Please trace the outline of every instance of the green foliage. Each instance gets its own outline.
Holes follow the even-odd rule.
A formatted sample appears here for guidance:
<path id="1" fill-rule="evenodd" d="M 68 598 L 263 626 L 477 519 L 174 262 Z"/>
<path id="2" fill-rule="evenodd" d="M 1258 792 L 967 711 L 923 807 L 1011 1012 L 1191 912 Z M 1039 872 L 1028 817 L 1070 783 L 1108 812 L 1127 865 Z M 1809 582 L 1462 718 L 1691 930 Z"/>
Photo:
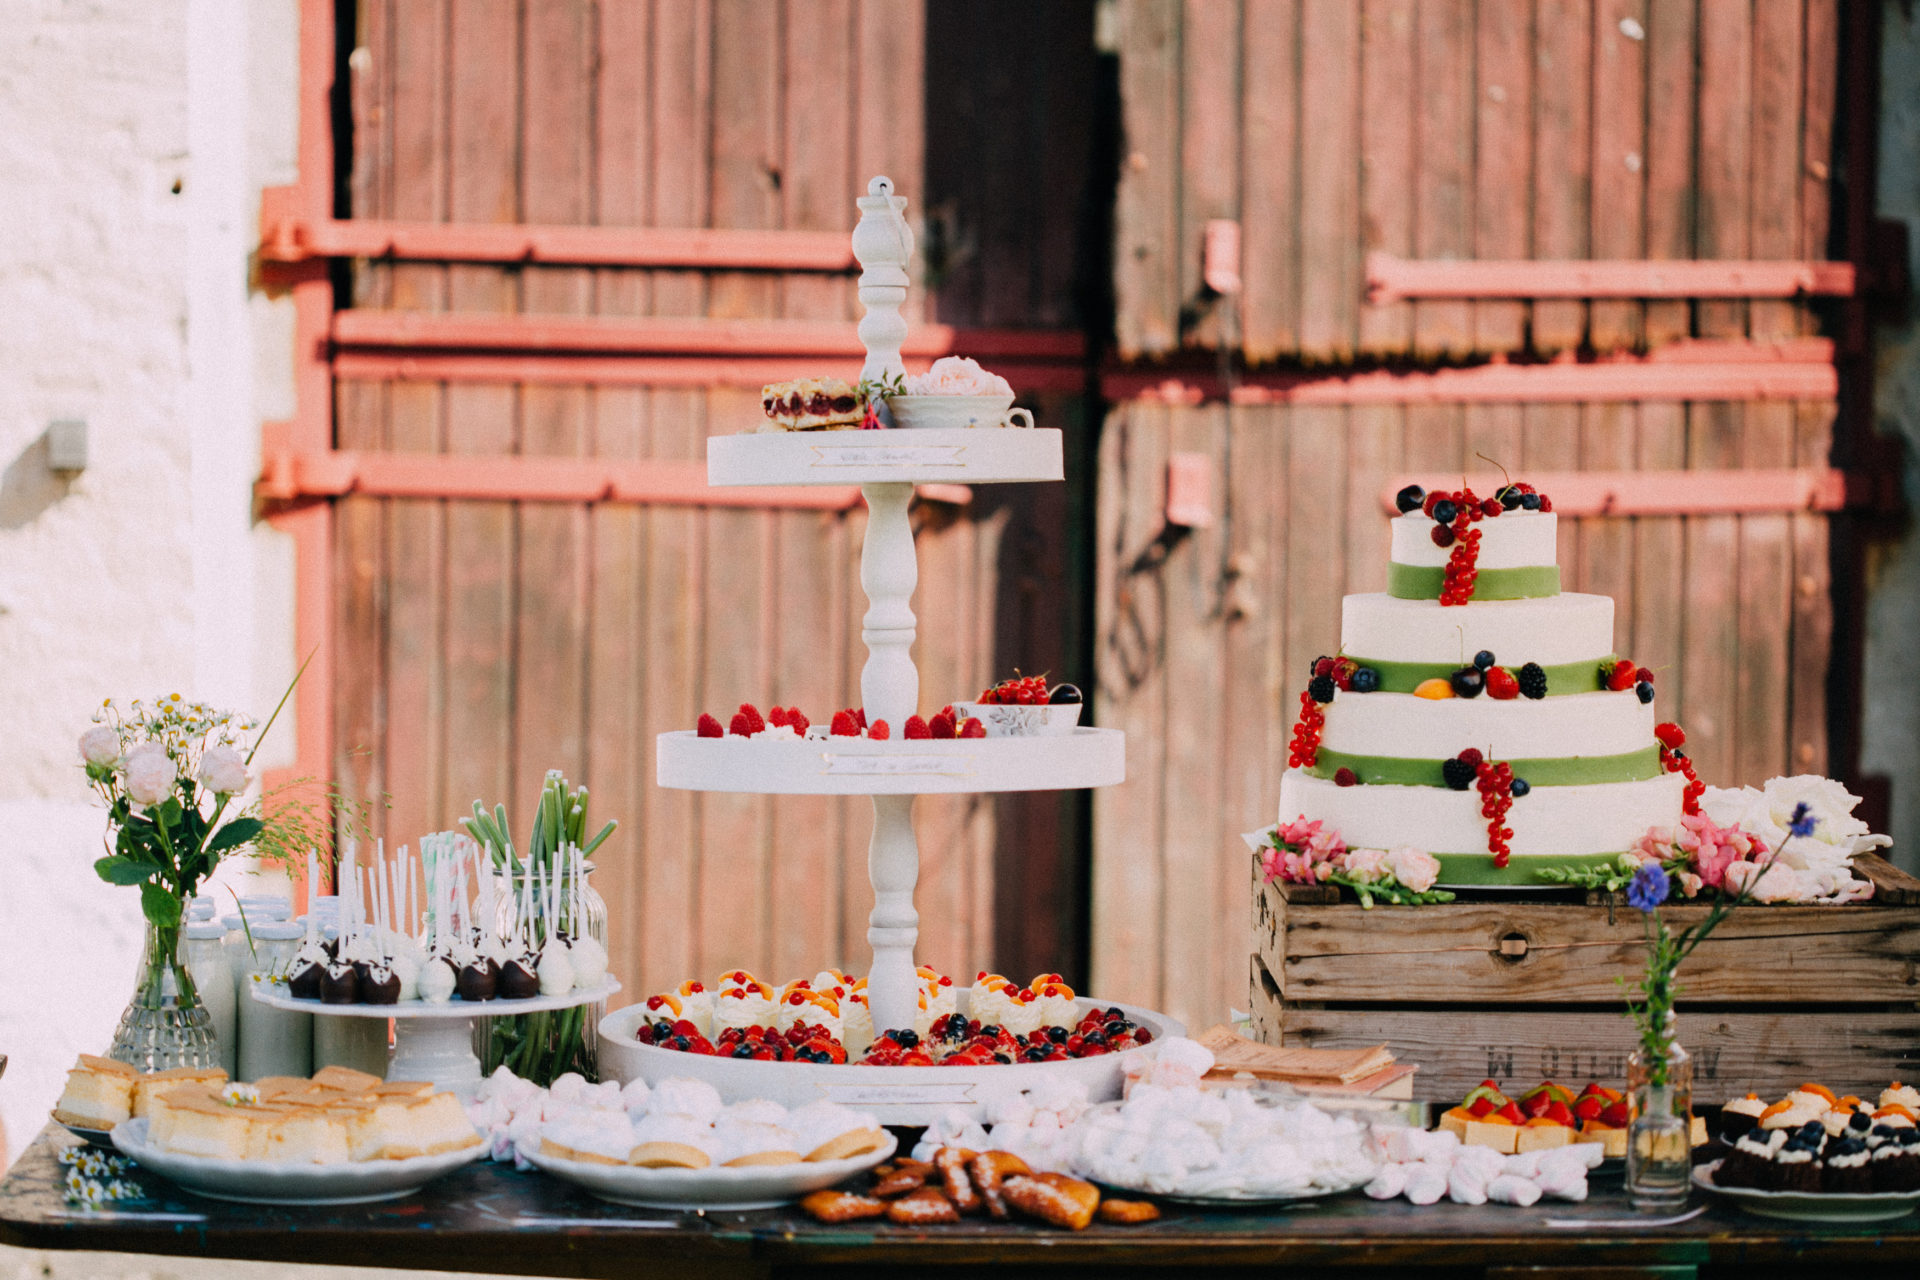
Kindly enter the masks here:
<path id="1" fill-rule="evenodd" d="M 1343 871 L 1333 871 L 1323 882 L 1343 885 L 1353 889 L 1359 898 L 1363 909 L 1371 909 L 1376 899 L 1394 905 L 1410 906 L 1451 902 L 1457 896 L 1448 890 L 1434 889 L 1418 893 L 1392 880 L 1382 882 L 1359 879 Z"/>

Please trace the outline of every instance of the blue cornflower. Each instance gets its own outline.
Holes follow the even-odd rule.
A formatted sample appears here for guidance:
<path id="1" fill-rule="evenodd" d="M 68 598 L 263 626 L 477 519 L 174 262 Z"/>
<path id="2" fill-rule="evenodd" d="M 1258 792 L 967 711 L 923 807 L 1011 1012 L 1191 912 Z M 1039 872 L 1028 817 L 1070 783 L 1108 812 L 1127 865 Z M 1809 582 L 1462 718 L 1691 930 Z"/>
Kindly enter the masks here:
<path id="1" fill-rule="evenodd" d="M 1811 835 L 1818 820 L 1811 812 L 1807 802 L 1801 802 L 1796 805 L 1787 828 L 1794 837 L 1805 837 Z"/>
<path id="2" fill-rule="evenodd" d="M 1648 863 L 1642 865 L 1629 882 L 1626 893 L 1629 904 L 1644 912 L 1651 912 L 1668 898 L 1670 888 L 1668 876 L 1664 868 L 1658 863 Z"/>

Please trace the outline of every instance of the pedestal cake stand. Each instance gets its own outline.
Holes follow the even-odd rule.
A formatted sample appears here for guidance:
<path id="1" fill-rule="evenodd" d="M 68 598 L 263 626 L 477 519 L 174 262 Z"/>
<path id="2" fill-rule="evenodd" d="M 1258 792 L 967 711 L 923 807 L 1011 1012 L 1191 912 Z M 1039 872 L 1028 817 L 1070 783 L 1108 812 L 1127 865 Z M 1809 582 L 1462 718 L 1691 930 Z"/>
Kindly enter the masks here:
<path id="1" fill-rule="evenodd" d="M 398 1081 L 426 1081 L 464 1096 L 470 1095 L 482 1079 L 481 1064 L 473 1048 L 474 1023 L 478 1019 L 560 1010 L 601 1001 L 620 990 L 621 984 L 610 976 L 598 986 L 573 990 L 561 995 L 478 1002 L 455 1000 L 437 1004 L 414 1000 L 390 1005 L 328 1004 L 254 986 L 250 997 L 273 1008 L 322 1016 L 394 1019 L 395 1045 L 385 1078 Z"/>
<path id="2" fill-rule="evenodd" d="M 876 895 L 868 935 L 873 950 L 867 993 L 875 1029 L 911 1027 L 919 1001 L 914 956 L 918 919 L 913 900 L 920 862 L 911 813 L 915 795 L 1075 789 L 1117 784 L 1125 779 L 1124 735 L 1116 730 L 1081 728 L 1060 736 L 925 740 L 700 738 L 693 730 L 660 735 L 656 781 L 668 788 L 766 794 L 868 795 L 875 805 L 868 871 Z M 861 675 L 861 696 L 869 722 L 885 720 L 895 733 L 920 710 L 920 679 L 911 654 L 917 623 L 910 601 L 917 583 L 917 563 L 909 509 L 916 483 L 1040 483 L 1063 480 L 1061 431 L 1041 428 L 983 428 L 816 432 L 749 432 L 708 441 L 710 485 L 860 485 L 870 513 L 862 551 L 860 581 L 869 603 L 861 632 L 869 654 Z M 900 348 L 909 328 L 900 310 L 907 294 L 913 238 L 889 179 L 877 176 L 857 203 L 861 217 L 852 237 L 864 314 L 857 329 L 866 351 L 863 379 L 904 376 Z M 1010 1085 L 1046 1063 L 967 1068 L 881 1068 L 776 1064 L 818 1082 L 850 1071 L 867 1086 L 858 1095 L 894 1123 L 912 1123 L 903 1110 L 880 1105 L 894 1095 L 908 1111 L 924 1102 L 927 1118 L 979 1091 L 953 1089 L 964 1073 Z M 634 1044 L 634 1016 L 602 1026 L 602 1056 L 619 1071 L 653 1076 L 678 1060 L 678 1074 L 701 1075 L 715 1061 Z M 931 1071 L 944 1077 L 941 1089 L 909 1084 Z M 1180 1027 L 1155 1014 L 1149 1024 L 1157 1036 Z"/>

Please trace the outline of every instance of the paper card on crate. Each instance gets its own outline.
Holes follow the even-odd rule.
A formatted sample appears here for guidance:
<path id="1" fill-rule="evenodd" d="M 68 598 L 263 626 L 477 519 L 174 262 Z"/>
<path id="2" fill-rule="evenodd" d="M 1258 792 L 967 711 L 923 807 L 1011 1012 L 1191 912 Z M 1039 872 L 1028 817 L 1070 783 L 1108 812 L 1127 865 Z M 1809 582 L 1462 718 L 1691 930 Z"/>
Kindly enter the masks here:
<path id="1" fill-rule="evenodd" d="M 1229 1025 L 1220 1024 L 1198 1037 L 1198 1041 L 1215 1055 L 1214 1074 L 1247 1074 L 1259 1078 L 1296 1083 L 1349 1086 L 1394 1067 L 1394 1057 L 1385 1044 L 1358 1049 L 1323 1049 L 1278 1047 L 1257 1043 L 1238 1035 Z"/>

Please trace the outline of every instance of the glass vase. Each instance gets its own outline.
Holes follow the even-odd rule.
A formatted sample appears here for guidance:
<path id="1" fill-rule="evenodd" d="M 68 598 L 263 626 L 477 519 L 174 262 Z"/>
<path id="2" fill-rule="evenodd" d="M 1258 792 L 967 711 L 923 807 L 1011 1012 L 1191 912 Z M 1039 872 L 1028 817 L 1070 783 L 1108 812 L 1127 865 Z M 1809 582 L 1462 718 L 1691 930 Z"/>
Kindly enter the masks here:
<path id="1" fill-rule="evenodd" d="M 1631 1118 L 1627 1145 L 1625 1186 L 1635 1208 L 1673 1211 L 1685 1206 L 1691 1190 L 1691 1109 L 1692 1059 L 1681 1046 L 1669 1042 L 1660 1055 L 1637 1049 L 1628 1059 L 1628 1099 Z"/>
<path id="2" fill-rule="evenodd" d="M 574 1071 L 596 1082 L 598 1022 L 605 1010 L 604 1000 L 563 1010 L 490 1018 L 480 1021 L 482 1044 L 475 1046 L 486 1074 L 504 1064 L 517 1075 L 546 1087 L 560 1075 Z M 575 919 L 571 895 L 562 895 L 559 928 L 567 937 L 591 937 L 604 949 L 607 942 L 607 907 L 591 883 L 594 863 L 584 862 L 579 895 L 579 919 Z M 501 875 L 495 925 L 502 936 L 513 936 L 519 895 L 527 878 L 524 873 Z M 547 943 L 543 917 L 537 916 L 532 942 L 536 952 Z"/>
<path id="3" fill-rule="evenodd" d="M 158 926 L 148 919 L 132 1000 L 124 1011 L 107 1057 L 132 1065 L 143 1072 L 155 1072 L 181 1067 L 219 1066 L 219 1050 L 211 1014 L 201 1000 L 181 948 L 182 928 Z"/>

